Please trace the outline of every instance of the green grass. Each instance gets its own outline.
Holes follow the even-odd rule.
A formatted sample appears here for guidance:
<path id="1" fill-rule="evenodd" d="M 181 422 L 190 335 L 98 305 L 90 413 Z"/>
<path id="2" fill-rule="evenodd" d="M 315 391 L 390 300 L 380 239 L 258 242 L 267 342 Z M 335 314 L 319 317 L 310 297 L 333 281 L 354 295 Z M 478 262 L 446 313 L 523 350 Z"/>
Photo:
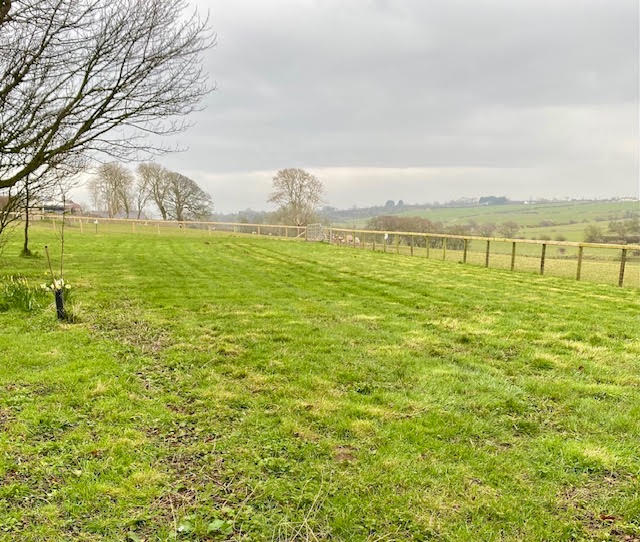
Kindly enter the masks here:
<path id="1" fill-rule="evenodd" d="M 0 540 L 410 540 L 633 540 L 640 536 L 640 295 L 636 290 L 443 262 L 284 240 L 189 232 L 98 234 L 68 230 L 66 279 L 74 288 L 75 324 L 57 324 L 52 306 L 29 314 L 11 309 L 0 314 Z M 45 279 L 45 260 L 18 258 L 19 238 L 9 244 L 0 263 L 0 275 L 24 275 L 36 285 Z M 33 249 L 56 242 L 52 230 L 35 229 Z"/>

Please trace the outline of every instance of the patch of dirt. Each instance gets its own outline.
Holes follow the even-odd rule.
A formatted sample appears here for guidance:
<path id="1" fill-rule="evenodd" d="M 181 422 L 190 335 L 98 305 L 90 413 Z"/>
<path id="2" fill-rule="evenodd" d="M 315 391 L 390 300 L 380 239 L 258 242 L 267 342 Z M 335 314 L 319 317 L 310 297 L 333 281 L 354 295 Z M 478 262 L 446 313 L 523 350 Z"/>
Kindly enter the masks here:
<path id="1" fill-rule="evenodd" d="M 356 460 L 356 455 L 357 451 L 354 447 L 346 445 L 345 446 L 337 446 L 334 450 L 334 460 L 340 463 L 348 463 L 352 462 Z"/>
<path id="2" fill-rule="evenodd" d="M 9 409 L 5 408 L 0 408 L 0 430 L 4 430 L 9 423 L 13 420 L 13 415 L 11 411 Z"/>
<path id="3" fill-rule="evenodd" d="M 604 509 L 596 510 L 592 503 L 605 497 L 624 492 L 624 486 L 637 485 L 638 480 L 630 475 L 621 475 L 613 473 L 607 476 L 592 480 L 582 485 L 567 488 L 560 496 L 560 509 L 569 513 L 582 525 L 585 531 L 600 538 L 606 537 L 610 540 L 629 542 L 640 542 L 640 536 L 634 533 L 631 526 L 627 524 L 628 519 L 616 510 Z"/>
<path id="4" fill-rule="evenodd" d="M 100 311 L 101 317 L 92 321 L 89 326 L 98 333 L 108 338 L 138 349 L 143 353 L 152 356 L 157 354 L 169 345 L 169 337 L 167 331 L 160 327 L 135 316 L 141 310 L 135 304 L 129 303 L 115 309 Z"/>

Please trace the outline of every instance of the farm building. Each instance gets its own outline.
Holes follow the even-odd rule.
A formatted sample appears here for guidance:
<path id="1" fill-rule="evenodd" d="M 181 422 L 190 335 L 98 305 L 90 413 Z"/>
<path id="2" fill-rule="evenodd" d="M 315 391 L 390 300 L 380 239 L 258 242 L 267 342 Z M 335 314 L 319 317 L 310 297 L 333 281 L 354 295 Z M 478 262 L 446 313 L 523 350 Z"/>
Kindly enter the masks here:
<path id="1" fill-rule="evenodd" d="M 64 212 L 75 215 L 79 215 L 82 214 L 82 206 L 79 204 L 69 199 L 64 206 L 60 203 L 54 202 L 45 202 L 41 204 L 38 208 L 44 213 L 56 213 L 61 214 Z"/>

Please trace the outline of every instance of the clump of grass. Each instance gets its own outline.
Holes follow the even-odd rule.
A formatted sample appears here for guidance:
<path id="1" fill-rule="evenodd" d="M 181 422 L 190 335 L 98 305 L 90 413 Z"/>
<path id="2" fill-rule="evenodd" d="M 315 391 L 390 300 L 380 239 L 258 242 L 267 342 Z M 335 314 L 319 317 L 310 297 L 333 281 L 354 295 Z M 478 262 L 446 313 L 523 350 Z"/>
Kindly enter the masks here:
<path id="1" fill-rule="evenodd" d="M 43 257 L 41 255 L 40 253 L 36 251 L 32 251 L 29 249 L 23 249 L 20 253 L 20 257 L 27 258 L 39 259 Z"/>
<path id="2" fill-rule="evenodd" d="M 5 311 L 12 308 L 28 312 L 33 311 L 46 305 L 47 304 L 48 296 L 46 289 L 29 284 L 28 280 L 23 277 L 8 276 L 2 279 L 0 287 L 0 309 Z"/>

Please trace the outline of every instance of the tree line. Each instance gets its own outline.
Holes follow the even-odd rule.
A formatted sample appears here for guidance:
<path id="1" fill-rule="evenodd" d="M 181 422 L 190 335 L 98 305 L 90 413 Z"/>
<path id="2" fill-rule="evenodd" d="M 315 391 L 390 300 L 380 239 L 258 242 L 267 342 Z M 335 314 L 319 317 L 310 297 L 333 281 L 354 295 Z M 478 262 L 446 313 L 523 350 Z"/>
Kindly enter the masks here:
<path id="1" fill-rule="evenodd" d="M 211 196 L 193 180 L 180 173 L 171 171 L 156 163 L 142 163 L 137 166 L 135 173 L 122 164 L 113 162 L 100 165 L 91 180 L 87 183 L 93 208 L 106 214 L 111 218 L 120 216 L 140 218 L 145 217 L 145 212 L 152 209 L 158 213 L 163 220 L 174 220 L 179 221 L 205 219 L 211 216 L 213 204 Z"/>
<path id="2" fill-rule="evenodd" d="M 608 231 L 605 231 L 601 226 L 594 224 L 588 225 L 584 231 L 584 240 L 587 242 L 601 243 L 605 242 L 632 243 L 640 243 L 640 217 L 636 216 L 626 220 L 610 221 L 608 227 Z"/>
<path id="3" fill-rule="evenodd" d="M 425 218 L 413 216 L 384 215 L 370 219 L 367 223 L 366 228 L 371 230 L 384 231 L 400 231 L 422 233 L 437 233 L 457 235 L 475 235 L 483 237 L 492 237 L 496 235 L 506 238 L 515 238 L 520 230 L 520 225 L 513 221 L 507 221 L 500 224 L 490 223 L 478 223 L 472 220 L 464 224 L 456 224 L 447 226 L 440 222 L 435 222 Z M 430 241 L 432 246 L 437 246 L 441 241 L 435 238 Z M 454 240 L 449 240 L 449 248 L 456 248 Z M 425 242 L 418 239 L 414 241 L 419 244 Z M 410 243 L 408 235 L 405 242 Z"/>

